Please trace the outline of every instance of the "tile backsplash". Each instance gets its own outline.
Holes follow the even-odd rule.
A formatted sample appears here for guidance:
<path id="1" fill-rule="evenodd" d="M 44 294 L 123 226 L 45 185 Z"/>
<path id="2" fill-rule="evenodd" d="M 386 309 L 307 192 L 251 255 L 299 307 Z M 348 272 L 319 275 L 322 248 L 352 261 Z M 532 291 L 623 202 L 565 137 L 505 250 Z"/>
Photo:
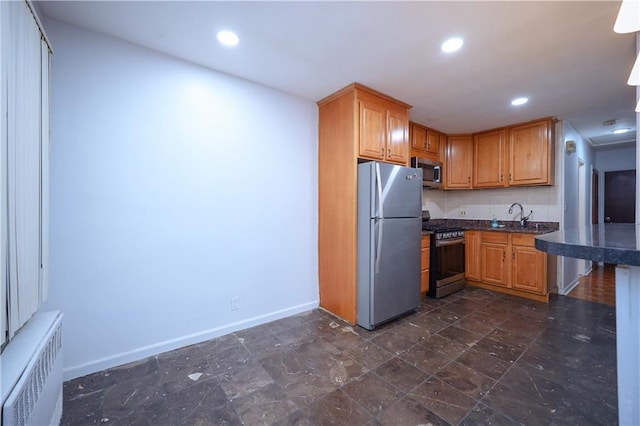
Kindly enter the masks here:
<path id="1" fill-rule="evenodd" d="M 522 204 L 525 216 L 531 211 L 530 221 L 551 221 L 560 222 L 562 214 L 560 190 L 557 186 L 546 186 L 542 187 L 521 187 L 493 189 L 449 191 L 423 189 L 423 210 L 429 210 L 432 218 L 461 219 L 472 219 L 489 220 L 494 217 L 500 220 L 518 220 L 520 216 L 519 208 L 514 208 L 514 213 L 509 215 L 508 210 L 512 203 L 517 202 Z"/>

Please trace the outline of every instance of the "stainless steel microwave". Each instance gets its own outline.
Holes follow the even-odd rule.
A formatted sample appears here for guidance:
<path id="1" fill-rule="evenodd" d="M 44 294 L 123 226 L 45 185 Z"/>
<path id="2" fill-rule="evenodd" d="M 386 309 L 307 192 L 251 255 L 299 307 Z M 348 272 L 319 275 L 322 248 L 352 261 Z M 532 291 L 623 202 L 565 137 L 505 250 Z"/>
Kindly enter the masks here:
<path id="1" fill-rule="evenodd" d="M 423 187 L 438 189 L 442 188 L 442 163 L 427 159 L 418 157 L 411 157 L 411 166 L 415 168 L 421 168 L 423 171 Z"/>

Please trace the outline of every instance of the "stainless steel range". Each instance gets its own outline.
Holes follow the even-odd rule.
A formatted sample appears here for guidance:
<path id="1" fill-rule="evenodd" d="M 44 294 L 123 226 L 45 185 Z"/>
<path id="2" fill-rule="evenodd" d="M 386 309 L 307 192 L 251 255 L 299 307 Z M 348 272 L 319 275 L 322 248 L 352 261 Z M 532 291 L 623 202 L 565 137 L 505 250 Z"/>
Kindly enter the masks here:
<path id="1" fill-rule="evenodd" d="M 445 225 L 435 224 L 430 224 L 425 221 L 422 226 L 423 230 L 428 230 L 434 233 L 431 237 L 430 254 L 430 276 L 429 287 L 427 295 L 436 298 L 441 298 L 460 290 L 464 288 L 466 284 L 465 277 L 465 240 L 464 229 L 457 227 L 450 227 Z"/>

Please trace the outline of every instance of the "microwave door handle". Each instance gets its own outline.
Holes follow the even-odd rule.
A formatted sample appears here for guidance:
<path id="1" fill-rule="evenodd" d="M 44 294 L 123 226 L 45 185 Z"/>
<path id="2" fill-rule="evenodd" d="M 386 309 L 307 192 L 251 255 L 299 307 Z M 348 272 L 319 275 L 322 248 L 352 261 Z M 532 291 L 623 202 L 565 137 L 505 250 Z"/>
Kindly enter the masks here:
<path id="1" fill-rule="evenodd" d="M 434 166 L 434 180 L 436 183 L 440 183 L 441 181 L 441 167 L 439 166 Z"/>

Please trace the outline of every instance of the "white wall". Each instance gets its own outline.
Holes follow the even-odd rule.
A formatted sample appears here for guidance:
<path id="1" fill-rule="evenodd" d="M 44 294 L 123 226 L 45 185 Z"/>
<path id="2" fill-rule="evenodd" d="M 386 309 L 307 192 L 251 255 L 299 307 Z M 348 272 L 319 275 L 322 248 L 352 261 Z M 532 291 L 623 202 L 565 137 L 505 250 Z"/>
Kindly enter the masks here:
<path id="1" fill-rule="evenodd" d="M 65 375 L 68 379 L 316 307 L 318 303 L 317 255 L 317 105 L 265 87 L 196 66 L 130 44 L 49 19 L 45 25 L 54 47 L 52 76 L 51 251 L 50 299 L 45 309 L 60 309 L 64 314 Z M 239 297 L 239 310 L 230 310 L 230 298 Z"/>
<path id="2" fill-rule="evenodd" d="M 563 157 L 565 169 L 564 174 L 564 201 L 565 205 L 562 228 L 567 229 L 577 228 L 580 221 L 578 207 L 579 203 L 578 196 L 579 181 L 578 174 L 580 159 L 585 163 L 581 169 L 585 174 L 585 192 L 587 196 L 584 201 L 586 206 L 583 219 L 585 224 L 591 225 L 591 215 L 592 171 L 595 166 L 595 152 L 592 146 L 566 122 L 563 122 L 563 134 L 564 143 L 569 140 L 576 141 L 576 153 L 563 152 Z M 585 273 L 584 262 L 579 259 L 563 257 L 563 284 L 559 289 L 562 294 L 567 294 L 578 282 L 579 277 Z"/>
<path id="3" fill-rule="evenodd" d="M 599 196 L 598 223 L 604 223 L 604 194 L 605 172 L 615 171 L 636 170 L 636 146 L 619 148 L 610 148 L 600 149 L 595 152 L 595 166 L 598 171 Z"/>

